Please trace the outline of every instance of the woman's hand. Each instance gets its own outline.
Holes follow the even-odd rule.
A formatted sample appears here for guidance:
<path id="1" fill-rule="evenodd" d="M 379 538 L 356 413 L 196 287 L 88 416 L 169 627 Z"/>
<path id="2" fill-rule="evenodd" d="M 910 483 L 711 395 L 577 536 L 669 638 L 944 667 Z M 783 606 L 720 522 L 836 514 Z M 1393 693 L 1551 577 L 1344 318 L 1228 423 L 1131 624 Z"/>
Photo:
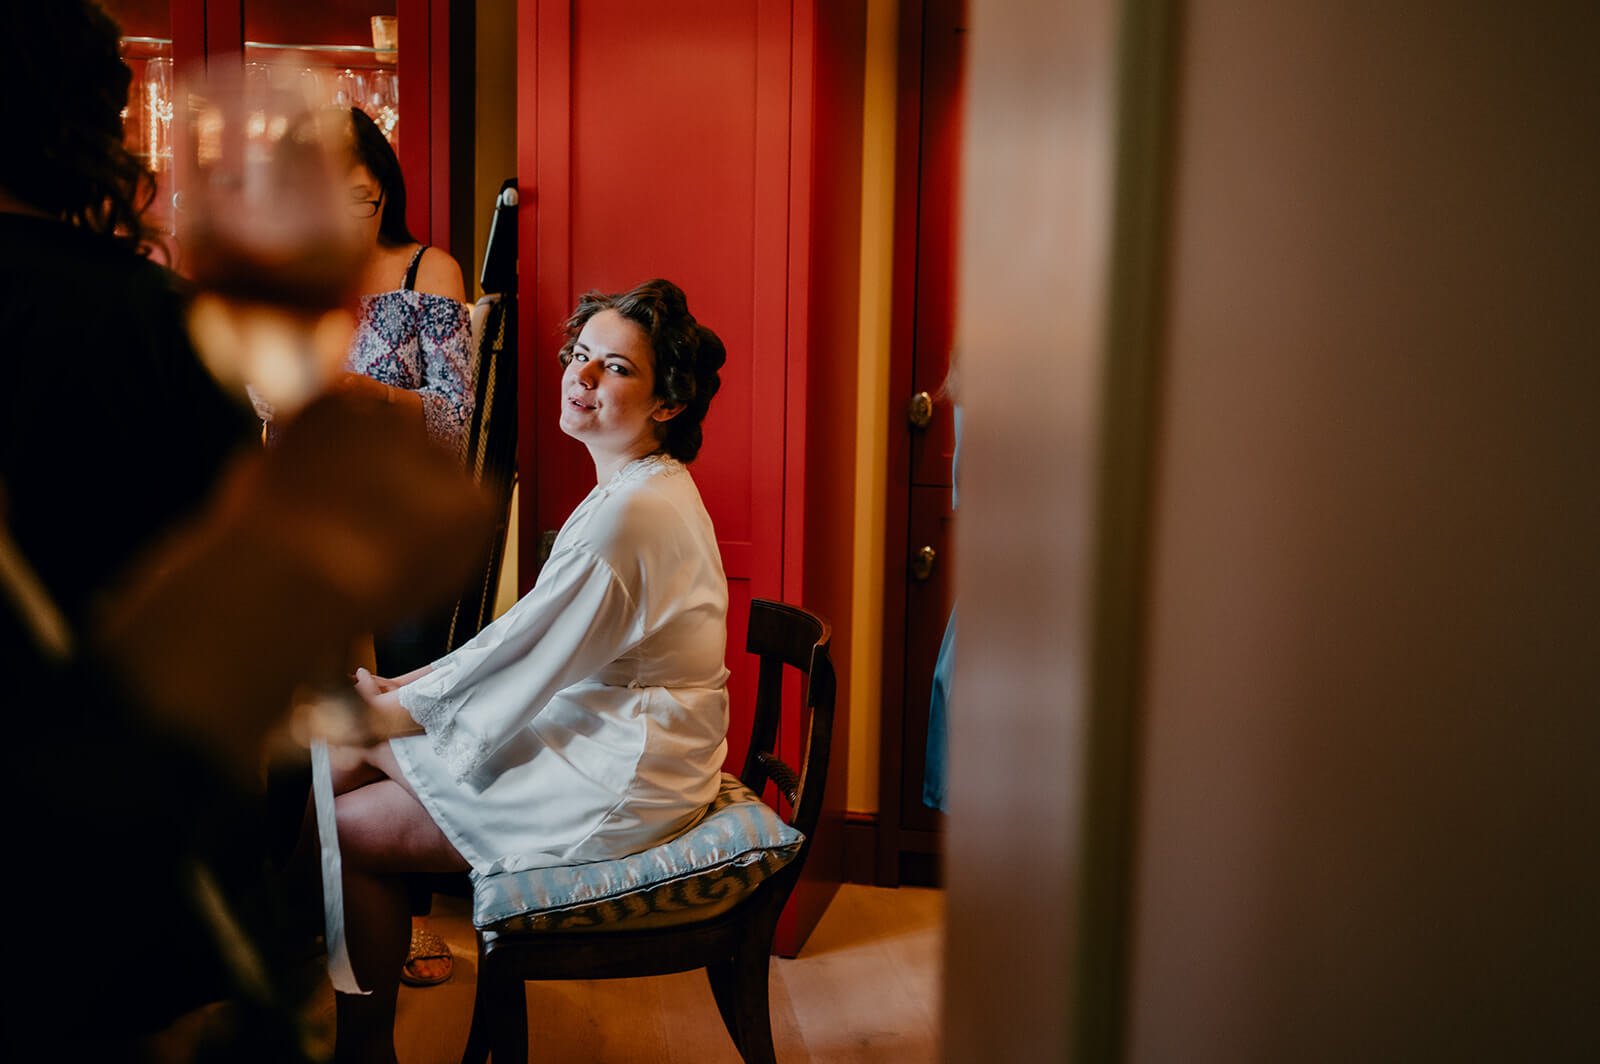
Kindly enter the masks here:
<path id="1" fill-rule="evenodd" d="M 363 667 L 357 667 L 354 676 L 354 685 L 357 692 L 365 702 L 394 689 L 392 682 L 376 676 Z"/>
<path id="2" fill-rule="evenodd" d="M 358 675 L 356 690 L 367 706 L 366 722 L 372 745 L 397 737 L 421 734 L 425 731 L 400 703 L 397 689 L 379 692 L 376 688 L 376 677 L 362 669 L 357 672 L 365 675 L 365 681 Z"/>
<path id="3" fill-rule="evenodd" d="M 431 673 L 433 665 L 425 665 L 394 679 L 387 679 L 379 677 L 375 677 L 380 686 L 387 684 L 392 686 L 383 688 L 387 690 L 405 686 Z"/>
<path id="4" fill-rule="evenodd" d="M 429 664 L 397 678 L 385 678 L 371 673 L 363 667 L 358 667 L 354 675 L 355 688 L 364 698 L 397 690 L 428 674 L 433 669 Z"/>

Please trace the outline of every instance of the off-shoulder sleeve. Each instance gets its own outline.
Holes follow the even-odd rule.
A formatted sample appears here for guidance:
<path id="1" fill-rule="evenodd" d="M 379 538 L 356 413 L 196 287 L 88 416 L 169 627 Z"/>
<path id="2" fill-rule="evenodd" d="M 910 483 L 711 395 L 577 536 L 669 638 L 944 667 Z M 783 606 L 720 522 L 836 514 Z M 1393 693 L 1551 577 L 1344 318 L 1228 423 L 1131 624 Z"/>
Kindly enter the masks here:
<path id="1" fill-rule="evenodd" d="M 459 452 L 462 448 L 475 405 L 474 383 L 472 379 L 472 343 L 469 307 L 447 297 L 425 295 L 420 301 L 418 331 L 422 382 L 418 390 L 423 402 L 426 425 L 432 437 Z"/>
<path id="2" fill-rule="evenodd" d="M 643 638 L 641 613 L 621 578 L 606 560 L 585 549 L 569 549 L 550 556 L 533 591 L 469 642 L 435 663 L 432 672 L 399 690 L 399 700 L 430 736 L 435 750 L 457 779 L 464 782 L 493 752 L 534 719 L 557 692 L 588 677 L 629 650 Z"/>

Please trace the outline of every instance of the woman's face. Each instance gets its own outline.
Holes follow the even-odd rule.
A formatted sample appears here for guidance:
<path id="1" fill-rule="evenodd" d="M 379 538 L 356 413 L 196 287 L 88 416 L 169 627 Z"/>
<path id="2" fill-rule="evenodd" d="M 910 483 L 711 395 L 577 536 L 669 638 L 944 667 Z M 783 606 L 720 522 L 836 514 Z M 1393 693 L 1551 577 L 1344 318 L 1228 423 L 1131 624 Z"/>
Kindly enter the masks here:
<path id="1" fill-rule="evenodd" d="M 385 198 L 380 184 L 364 164 L 358 163 L 349 170 L 345 183 L 346 187 L 348 220 L 354 230 L 360 234 L 365 246 L 376 248 Z"/>
<path id="2" fill-rule="evenodd" d="M 611 456 L 636 456 L 657 449 L 657 425 L 668 419 L 682 407 L 672 406 L 654 394 L 653 356 L 647 336 L 640 327 L 611 308 L 597 312 L 582 328 L 562 376 L 560 425 L 563 431 L 586 444 L 593 454 Z"/>

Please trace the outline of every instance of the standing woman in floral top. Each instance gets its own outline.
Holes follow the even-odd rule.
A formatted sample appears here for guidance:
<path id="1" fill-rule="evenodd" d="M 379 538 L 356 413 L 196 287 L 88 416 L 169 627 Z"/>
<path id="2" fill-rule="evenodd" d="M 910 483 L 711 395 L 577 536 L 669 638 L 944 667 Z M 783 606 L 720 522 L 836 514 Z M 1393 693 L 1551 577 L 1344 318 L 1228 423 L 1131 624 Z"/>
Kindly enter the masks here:
<path id="1" fill-rule="evenodd" d="M 406 193 L 398 158 L 373 120 L 358 108 L 351 108 L 353 165 L 346 179 L 352 224 L 361 227 L 371 249 L 360 279 L 360 316 L 340 387 L 374 391 L 387 400 L 414 408 L 434 439 L 453 452 L 461 455 L 474 404 L 469 323 L 461 268 L 446 251 L 418 243 L 405 225 Z M 380 675 L 403 674 L 442 655 L 450 617 L 443 615 L 421 618 L 374 638 Z"/>
<path id="2" fill-rule="evenodd" d="M 473 409 L 469 317 L 460 265 L 444 250 L 420 244 L 407 229 L 405 187 L 398 159 L 376 124 L 359 108 L 351 108 L 354 163 L 347 178 L 351 219 L 370 240 L 371 252 L 361 277 L 360 319 L 346 364 L 345 387 L 377 391 L 390 401 L 415 406 L 435 440 L 460 453 Z"/>

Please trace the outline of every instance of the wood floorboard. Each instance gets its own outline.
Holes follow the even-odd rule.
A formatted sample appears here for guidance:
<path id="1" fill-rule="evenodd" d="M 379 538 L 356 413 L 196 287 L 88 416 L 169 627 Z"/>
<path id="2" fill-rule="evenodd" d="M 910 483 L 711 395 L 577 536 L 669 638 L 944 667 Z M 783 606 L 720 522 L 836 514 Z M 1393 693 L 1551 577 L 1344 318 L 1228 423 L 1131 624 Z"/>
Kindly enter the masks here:
<path id="1" fill-rule="evenodd" d="M 906 887 L 891 889 L 848 884 L 842 888 L 798 958 L 773 960 L 770 989 L 774 1042 L 780 1064 L 916 1064 L 937 1060 L 943 891 Z M 535 983 L 527 986 L 532 1061 L 542 1064 L 739 1064 L 739 1057 L 723 1027 L 703 972 L 645 979 Z M 454 1064 L 464 1047 L 476 983 L 476 956 L 468 900 L 439 896 L 429 926 L 449 943 L 456 958 L 453 978 L 442 986 L 401 989 L 396 1041 L 400 1064 Z M 326 987 L 305 1012 L 321 1035 L 332 1038 L 332 992 Z"/>

